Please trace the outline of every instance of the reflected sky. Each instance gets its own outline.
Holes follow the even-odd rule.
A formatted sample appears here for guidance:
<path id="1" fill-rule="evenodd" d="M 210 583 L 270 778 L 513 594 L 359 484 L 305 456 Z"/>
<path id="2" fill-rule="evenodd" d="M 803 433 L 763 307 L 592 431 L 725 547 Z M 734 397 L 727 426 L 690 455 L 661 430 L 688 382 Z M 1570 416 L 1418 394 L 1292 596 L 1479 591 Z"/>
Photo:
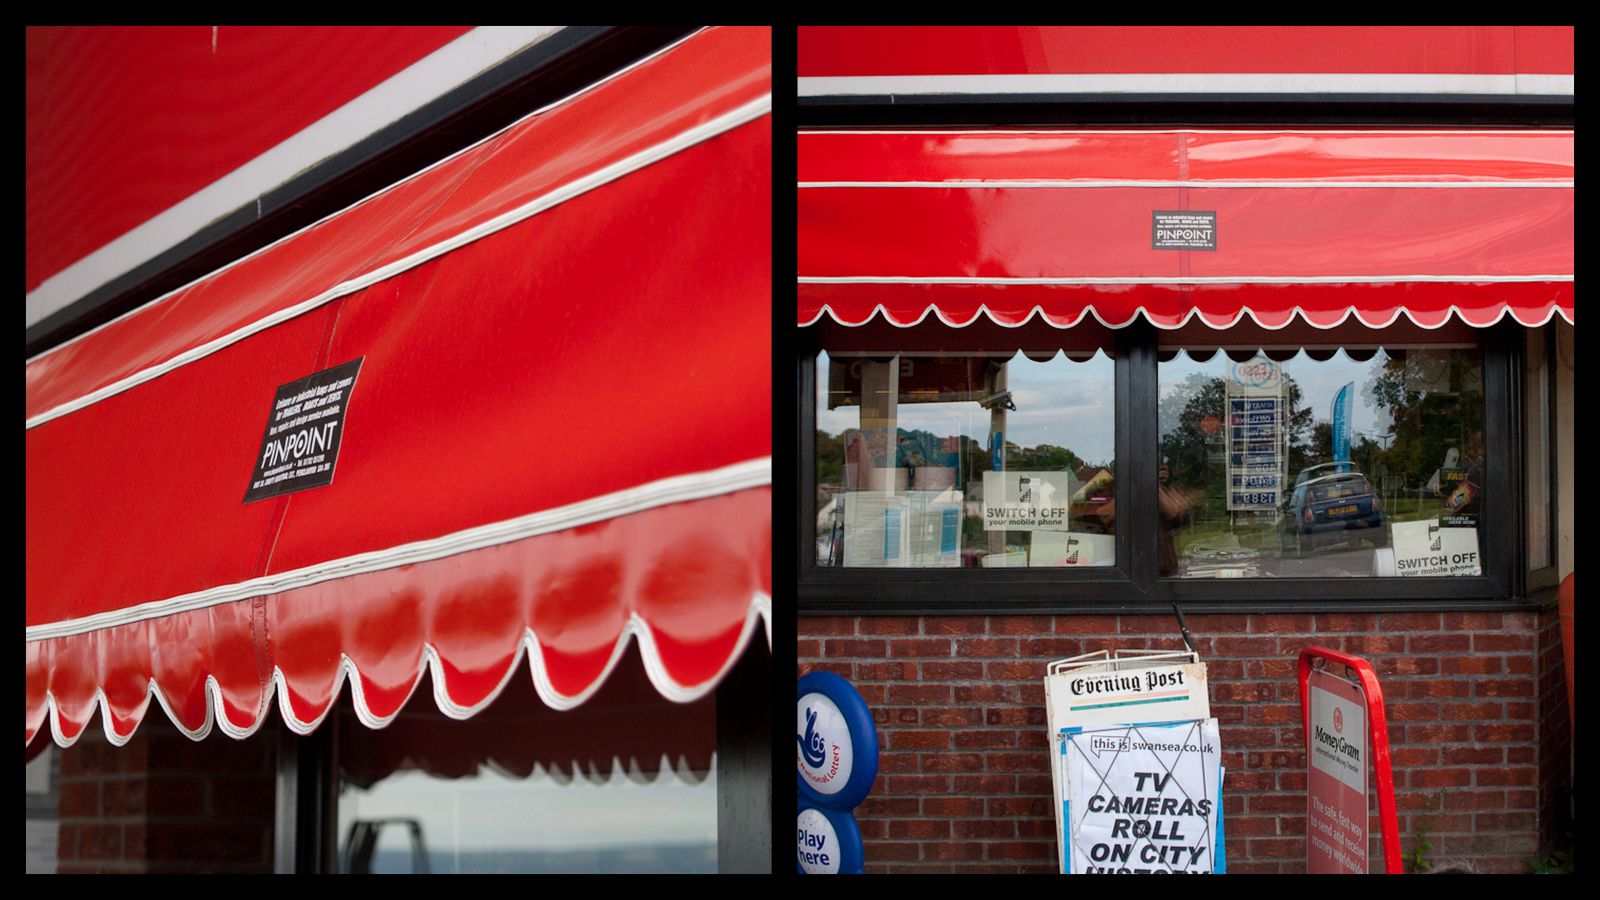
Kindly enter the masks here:
<path id="1" fill-rule="evenodd" d="M 475 778 L 448 779 L 413 770 L 396 772 L 367 791 L 346 784 L 339 798 L 339 843 L 344 844 L 353 820 L 404 817 L 419 819 L 430 851 L 505 849 L 565 850 L 582 848 L 716 843 L 717 833 L 715 768 L 698 784 L 677 775 L 664 762 L 660 774 L 642 784 L 629 778 L 619 763 L 599 784 L 584 777 L 556 778 L 540 767 L 527 779 L 511 778 L 483 766 Z"/>
<path id="2" fill-rule="evenodd" d="M 1078 363 L 1061 354 L 1046 362 L 1038 362 L 1019 354 L 1008 363 L 1007 382 L 1017 409 L 1007 414 L 1007 441 L 1029 449 L 1044 444 L 1067 448 L 1089 463 L 1110 463 L 1114 458 L 1114 363 L 1104 352 L 1097 352 L 1093 358 Z M 899 428 L 922 429 L 939 436 L 966 435 L 981 446 L 987 445 L 991 413 L 974 402 L 901 404 L 897 411 Z M 860 407 L 852 406 L 827 410 L 825 396 L 829 357 L 825 352 L 818 357 L 817 428 L 836 437 L 847 429 L 860 427 Z"/>

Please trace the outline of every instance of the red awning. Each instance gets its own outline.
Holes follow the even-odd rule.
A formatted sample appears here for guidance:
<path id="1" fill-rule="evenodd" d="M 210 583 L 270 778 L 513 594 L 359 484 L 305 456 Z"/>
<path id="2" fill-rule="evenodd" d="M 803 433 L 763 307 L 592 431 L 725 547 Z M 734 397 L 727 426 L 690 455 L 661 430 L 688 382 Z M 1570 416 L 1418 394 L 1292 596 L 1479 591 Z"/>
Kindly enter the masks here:
<path id="1" fill-rule="evenodd" d="M 314 729 L 348 680 L 358 716 L 375 728 L 395 717 L 428 668 L 440 710 L 464 719 L 506 686 L 525 654 L 541 698 L 562 709 L 586 700 L 637 638 L 646 672 L 662 695 L 685 702 L 708 693 L 760 628 L 770 609 L 770 38 L 767 29 L 708 29 L 335 215 L 27 363 L 26 739 L 49 723 L 59 744 L 74 742 L 98 704 L 110 740 L 127 741 L 155 698 L 183 731 L 198 739 L 215 724 L 235 738 L 257 729 L 275 696 L 291 728 Z M 333 484 L 245 503 L 279 387 L 360 360 L 344 408 Z"/>
<path id="2" fill-rule="evenodd" d="M 1211 327 L 1228 327 L 1246 315 L 1267 328 L 1282 328 L 1297 316 L 1322 329 L 1353 319 L 1380 328 L 1404 315 L 1425 328 L 1440 327 L 1453 315 L 1481 327 L 1510 315 L 1527 326 L 1573 316 L 1573 135 L 1572 131 L 1259 130 L 806 131 L 799 136 L 799 324 L 811 324 L 826 315 L 845 325 L 861 325 L 880 312 L 892 325 L 910 326 L 933 314 L 949 325 L 966 325 L 981 315 L 1011 327 L 1036 316 L 1062 328 L 1092 316 L 1107 326 L 1122 327 L 1141 314 L 1160 328 L 1177 328 L 1196 317 Z M 1154 212 L 1214 213 L 1211 248 L 1157 248 Z"/>

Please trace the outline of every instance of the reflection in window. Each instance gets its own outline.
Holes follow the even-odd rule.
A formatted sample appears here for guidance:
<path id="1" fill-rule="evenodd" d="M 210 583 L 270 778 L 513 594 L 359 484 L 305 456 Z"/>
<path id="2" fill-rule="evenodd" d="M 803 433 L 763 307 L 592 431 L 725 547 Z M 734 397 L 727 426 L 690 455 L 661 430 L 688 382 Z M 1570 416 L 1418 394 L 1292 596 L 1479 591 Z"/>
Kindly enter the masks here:
<path id="1" fill-rule="evenodd" d="M 1478 575 L 1482 570 L 1479 526 L 1485 476 L 1481 355 L 1475 348 L 1353 349 L 1333 350 L 1241 351 L 1189 350 L 1163 353 L 1160 367 L 1158 504 L 1162 521 L 1158 556 L 1161 574 L 1188 578 Z"/>
<path id="2" fill-rule="evenodd" d="M 820 356 L 818 365 L 816 561 L 824 567 L 1022 567 L 1109 566 L 1115 563 L 1110 487 L 1114 455 L 1113 362 L 1102 350 L 1079 354 Z"/>
<path id="3" fill-rule="evenodd" d="M 558 711 L 542 706 L 522 665 L 493 704 L 470 719 L 458 722 L 437 712 L 427 678 L 395 721 L 379 731 L 360 725 L 346 697 L 339 727 L 338 851 L 340 872 L 525 873 L 681 873 L 717 871 L 717 841 L 714 696 L 681 706 L 659 697 L 647 681 L 635 650 L 631 649 L 594 697 L 574 710 Z"/>

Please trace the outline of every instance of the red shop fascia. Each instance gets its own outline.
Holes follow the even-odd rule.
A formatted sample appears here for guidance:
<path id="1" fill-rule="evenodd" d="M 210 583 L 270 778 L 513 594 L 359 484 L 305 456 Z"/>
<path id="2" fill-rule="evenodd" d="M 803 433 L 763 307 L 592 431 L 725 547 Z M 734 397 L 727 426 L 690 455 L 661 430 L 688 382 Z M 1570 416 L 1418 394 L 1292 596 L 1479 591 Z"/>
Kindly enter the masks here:
<path id="1" fill-rule="evenodd" d="M 770 188 L 771 34 L 766 27 L 282 27 L 30 28 L 27 34 L 26 711 L 28 872 L 770 871 Z M 648 833 L 628 825 L 664 815 L 671 826 Z M 689 351 L 718 363 L 680 372 Z"/>
<path id="2" fill-rule="evenodd" d="M 1229 871 L 1304 872 L 1306 779 L 1294 660 L 1315 643 L 1369 659 L 1384 685 L 1403 845 L 1435 869 L 1516 873 L 1562 838 L 1572 752 L 1554 590 L 1572 564 L 1573 132 L 1573 30 L 1569 27 L 1218 27 L 807 27 L 799 29 L 798 248 L 799 670 L 830 669 L 852 680 L 876 713 L 882 752 L 875 789 L 858 811 L 869 872 L 1054 872 L 1057 868 L 1042 681 L 1047 662 L 1101 649 L 1180 649 L 1179 608 L 1209 669 L 1212 713 L 1221 721 Z M 1012 489 L 1067 497 L 1065 524 L 1005 517 Z M 1446 563 L 1417 551 L 1416 534 L 1460 542 Z"/>

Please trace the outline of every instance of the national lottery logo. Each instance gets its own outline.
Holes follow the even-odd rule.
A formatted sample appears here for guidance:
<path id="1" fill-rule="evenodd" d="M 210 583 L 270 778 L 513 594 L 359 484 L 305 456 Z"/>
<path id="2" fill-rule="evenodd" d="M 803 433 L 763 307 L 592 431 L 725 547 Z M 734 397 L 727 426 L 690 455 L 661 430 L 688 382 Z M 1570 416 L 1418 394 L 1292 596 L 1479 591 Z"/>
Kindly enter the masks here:
<path id="1" fill-rule="evenodd" d="M 821 794 L 833 795 L 845 789 L 853 771 L 854 749 L 848 725 L 838 706 L 828 697 L 820 693 L 810 693 L 799 703 L 796 723 L 797 755 L 802 778 Z"/>
<path id="2" fill-rule="evenodd" d="M 814 730 L 817 717 L 817 711 L 807 709 L 806 714 L 806 727 L 803 735 L 797 735 L 803 757 L 807 765 L 813 768 L 820 768 L 826 760 L 826 743 L 822 735 Z"/>

